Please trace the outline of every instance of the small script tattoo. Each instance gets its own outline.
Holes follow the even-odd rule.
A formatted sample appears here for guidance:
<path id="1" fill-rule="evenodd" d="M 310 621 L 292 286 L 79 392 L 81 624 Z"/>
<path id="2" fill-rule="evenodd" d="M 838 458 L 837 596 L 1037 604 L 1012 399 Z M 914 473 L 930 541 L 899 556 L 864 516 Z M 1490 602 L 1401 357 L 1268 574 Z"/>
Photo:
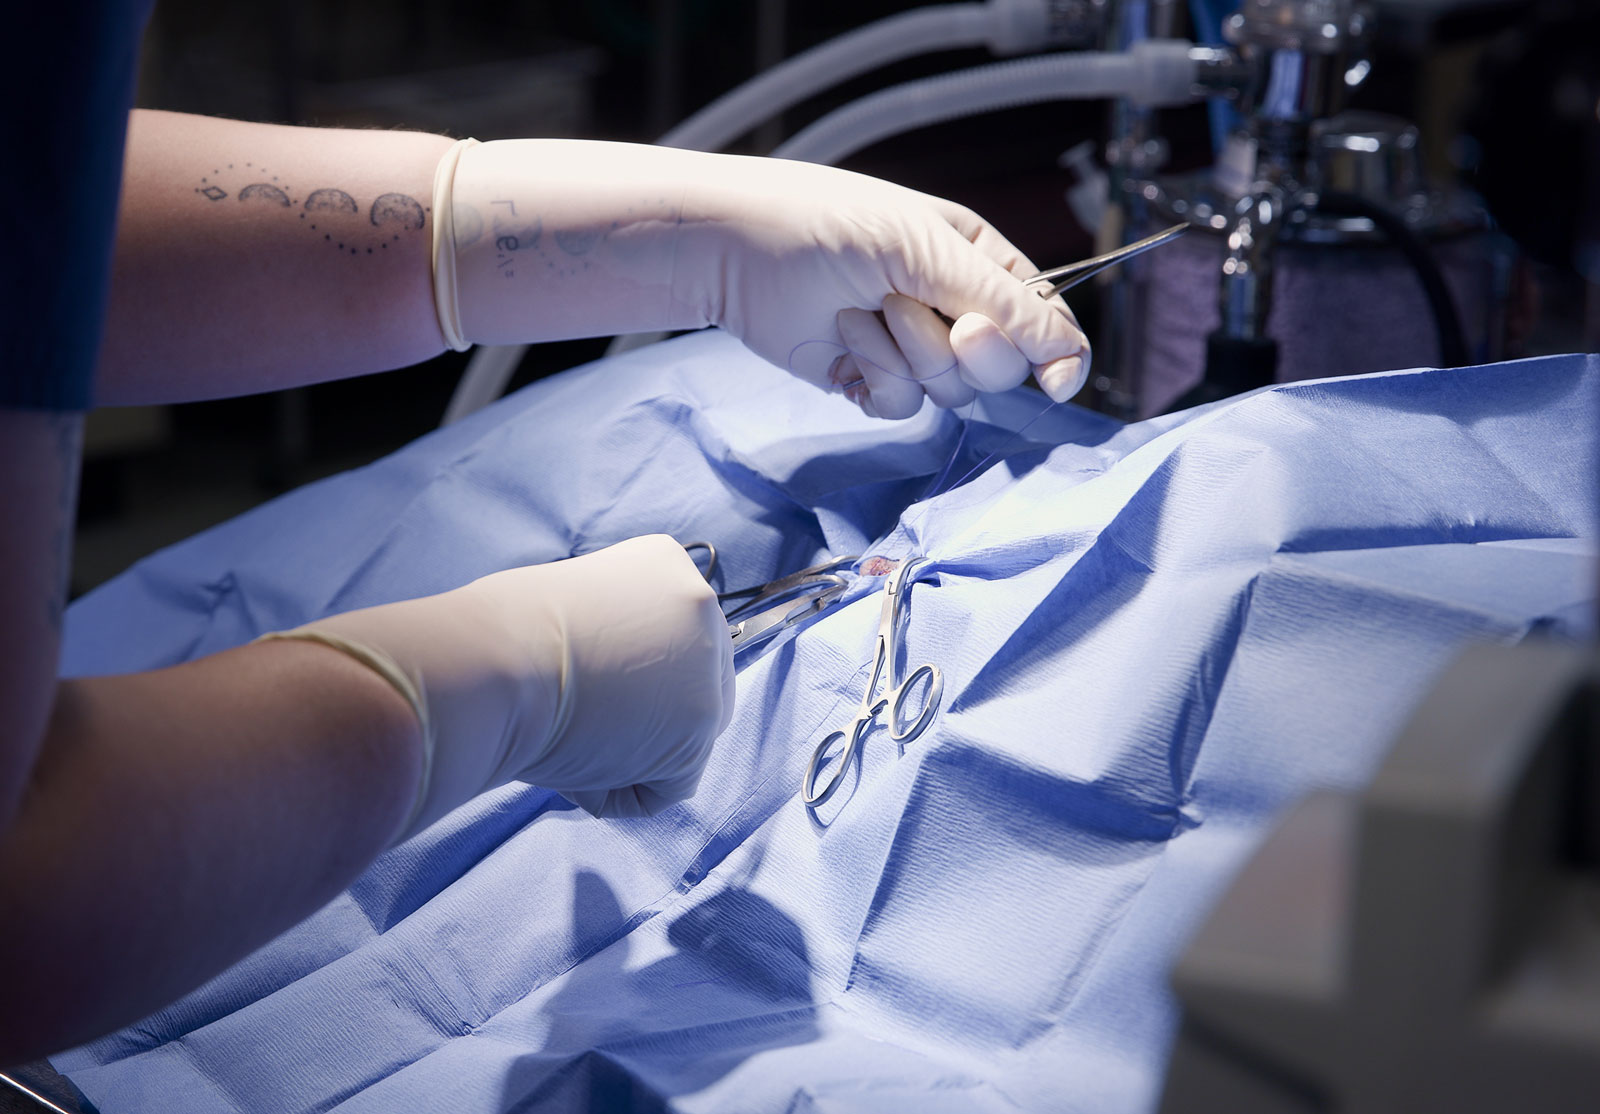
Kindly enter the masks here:
<path id="1" fill-rule="evenodd" d="M 247 162 L 216 167 L 193 187 L 193 193 L 210 205 L 225 202 L 290 210 L 302 231 L 341 255 L 360 256 L 385 252 L 402 238 L 425 230 L 429 208 L 408 194 L 393 192 L 382 194 L 365 204 L 351 193 L 337 187 L 320 186 L 303 193 L 262 166 Z"/>
<path id="2" fill-rule="evenodd" d="M 576 229 L 557 229 L 547 238 L 541 218 L 520 216 L 514 199 L 498 199 L 490 202 L 495 267 L 506 280 L 516 278 L 519 266 L 538 273 L 542 270 L 565 276 L 589 269 L 591 264 L 586 257 L 620 226 L 615 220 L 608 227 L 598 226 Z M 478 239 L 483 219 L 463 205 L 456 210 L 457 246 L 463 246 Z M 471 239 L 463 240 L 461 232 L 467 212 L 471 212 Z M 555 250 L 546 250 L 552 243 Z"/>

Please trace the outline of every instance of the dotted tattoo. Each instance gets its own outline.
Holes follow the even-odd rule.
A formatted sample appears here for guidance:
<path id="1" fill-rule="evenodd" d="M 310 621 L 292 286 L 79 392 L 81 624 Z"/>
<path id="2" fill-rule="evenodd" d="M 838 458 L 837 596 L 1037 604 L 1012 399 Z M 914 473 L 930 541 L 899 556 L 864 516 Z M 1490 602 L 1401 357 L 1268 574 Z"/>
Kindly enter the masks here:
<path id="1" fill-rule="evenodd" d="M 301 199 L 299 192 L 265 167 L 246 162 L 241 170 L 237 164 L 229 163 L 200 178 L 192 193 L 212 204 L 232 200 L 249 206 L 296 210 L 296 221 L 300 227 L 323 232 L 323 239 L 337 252 L 353 256 L 370 255 L 400 241 L 404 236 L 424 231 L 430 209 L 409 195 L 397 192 L 383 193 L 366 205 L 344 189 L 324 186 L 310 191 Z"/>

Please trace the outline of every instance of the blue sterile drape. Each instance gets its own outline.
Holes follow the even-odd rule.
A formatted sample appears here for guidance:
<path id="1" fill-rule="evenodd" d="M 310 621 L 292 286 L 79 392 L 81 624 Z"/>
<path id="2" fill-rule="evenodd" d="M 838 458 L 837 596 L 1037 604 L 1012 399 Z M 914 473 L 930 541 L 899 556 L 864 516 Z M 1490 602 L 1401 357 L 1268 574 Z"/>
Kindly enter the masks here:
<path id="1" fill-rule="evenodd" d="M 1023 391 L 983 402 L 963 439 L 959 417 L 931 409 L 903 424 L 869 420 L 707 332 L 543 381 L 372 466 L 310 486 L 151 558 L 75 605 L 68 616 L 67 668 L 79 674 L 172 664 L 334 611 L 442 590 L 513 564 L 556 559 L 649 531 L 718 544 L 727 587 L 760 581 L 836 553 L 932 558 L 908 603 L 907 661 L 938 663 L 947 678 L 942 713 L 905 753 L 874 731 L 859 776 L 815 814 L 797 795 L 811 747 L 855 712 L 878 619 L 882 577 L 860 576 L 843 604 L 740 668 L 737 711 L 693 800 L 651 820 L 595 821 L 546 790 L 518 784 L 489 793 L 385 856 L 330 906 L 174 1006 L 55 1062 L 104 1111 L 491 1111 L 547 1109 L 731 1111 L 1148 1111 L 1157 1097 L 1175 1013 L 1164 975 L 1183 940 L 1281 807 L 1312 786 L 1360 784 L 1442 666 L 1468 641 L 1587 635 L 1592 598 L 1595 356 L 1302 383 L 1128 427 Z M 970 482 L 922 500 L 960 442 L 950 480 L 998 452 Z"/>

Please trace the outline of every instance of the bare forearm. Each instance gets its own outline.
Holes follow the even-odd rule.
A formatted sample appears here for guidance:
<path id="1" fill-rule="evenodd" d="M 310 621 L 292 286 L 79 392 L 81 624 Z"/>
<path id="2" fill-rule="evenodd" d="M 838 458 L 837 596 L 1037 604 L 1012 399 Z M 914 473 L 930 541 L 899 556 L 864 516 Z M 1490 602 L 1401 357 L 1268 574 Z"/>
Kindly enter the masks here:
<path id="1" fill-rule="evenodd" d="M 404 821 L 420 777 L 421 749 L 414 715 L 399 694 L 369 669 L 323 646 L 281 642 L 253 645 L 159 672 L 62 683 L 39 757 L 15 820 L 0 839 L 0 973 L 9 996 L 30 1006 L 0 1024 L 0 1063 L 58 1050 L 137 1019 L 197 985 L 329 901 L 378 853 Z"/>
<path id="2" fill-rule="evenodd" d="M 420 729 L 410 703 L 375 672 L 327 647 L 295 642 L 251 645 L 169 670 L 58 683 L 56 673 L 82 425 L 79 414 L 0 409 L 0 507 L 8 527 L 0 532 L 0 602 L 0 985 L 19 1008 L 0 1011 L 0 1065 L 59 1050 L 159 1009 L 331 899 L 399 831 L 416 799 L 422 764 Z"/>
<path id="3" fill-rule="evenodd" d="M 97 402 L 111 405 L 234 395 L 383 370 L 427 359 L 443 350 L 431 290 L 432 178 L 449 139 L 418 133 L 293 128 L 139 110 L 130 120 L 109 318 L 96 391 Z"/>
<path id="4" fill-rule="evenodd" d="M 61 623 L 71 551 L 83 418 L 75 413 L 0 409 L 0 512 L 6 524 L 0 530 L 0 638 L 0 840 L 15 809 L 47 724 L 56 680 Z"/>

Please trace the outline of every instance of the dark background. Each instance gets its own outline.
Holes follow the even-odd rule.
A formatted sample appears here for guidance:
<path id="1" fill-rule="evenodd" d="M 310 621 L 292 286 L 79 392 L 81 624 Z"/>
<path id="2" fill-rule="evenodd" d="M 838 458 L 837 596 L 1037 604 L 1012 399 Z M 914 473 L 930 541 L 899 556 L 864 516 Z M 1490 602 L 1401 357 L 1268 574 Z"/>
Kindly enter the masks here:
<path id="1" fill-rule="evenodd" d="M 202 0 L 159 0 L 146 40 L 138 103 L 143 106 L 277 122 L 356 127 L 409 127 L 474 136 L 549 135 L 647 141 L 771 62 L 915 3 L 884 0 L 813 0 L 769 5 L 766 40 L 757 0 L 328 0 L 249 5 Z M 1373 73 L 1356 103 L 1405 115 L 1421 124 L 1431 174 L 1482 187 L 1500 223 L 1528 249 L 1525 325 L 1516 355 L 1594 347 L 1583 313 L 1592 288 L 1578 277 L 1586 242 L 1600 243 L 1600 145 L 1596 145 L 1600 23 L 1582 0 L 1397 0 L 1382 7 Z M 154 409 L 98 412 L 91 420 L 73 590 L 86 591 L 142 556 L 300 483 L 382 456 L 436 426 L 467 357 L 453 352 L 412 369 L 273 395 Z M 1106 135 L 1108 106 L 1081 102 L 1015 110 L 917 132 L 866 150 L 846 165 L 972 205 L 1043 266 L 1089 254 L 1092 234 L 1076 225 L 1062 198 L 1075 177 L 1056 163 L 1064 149 Z M 760 153 L 827 110 L 889 83 L 994 59 L 972 50 L 893 65 L 815 99 L 735 146 Z M 1206 111 L 1195 108 L 1162 113 L 1161 131 L 1172 142 L 1174 170 L 1202 165 L 1211 155 Z M 514 386 L 597 357 L 605 340 L 538 345 L 524 362 Z M 1098 316 L 1092 286 L 1074 293 L 1074 305 L 1093 338 Z"/>

